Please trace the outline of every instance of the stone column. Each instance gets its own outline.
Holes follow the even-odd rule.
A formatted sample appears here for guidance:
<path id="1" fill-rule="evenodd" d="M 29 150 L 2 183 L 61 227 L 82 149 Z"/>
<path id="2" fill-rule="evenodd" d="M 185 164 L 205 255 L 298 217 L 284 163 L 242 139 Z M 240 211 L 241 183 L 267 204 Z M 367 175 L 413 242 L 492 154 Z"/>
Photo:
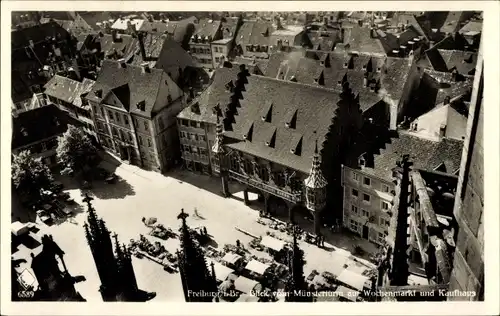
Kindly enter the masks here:
<path id="1" fill-rule="evenodd" d="M 244 195 L 244 203 L 245 205 L 249 205 L 248 190 L 246 189 L 243 191 Z"/>
<path id="2" fill-rule="evenodd" d="M 228 185 L 228 183 L 227 176 L 221 173 L 222 193 L 225 198 L 229 197 L 230 195 Z"/>
<path id="3" fill-rule="evenodd" d="M 269 213 L 269 196 L 268 194 L 264 194 L 264 214 L 269 215 L 270 211 Z"/>

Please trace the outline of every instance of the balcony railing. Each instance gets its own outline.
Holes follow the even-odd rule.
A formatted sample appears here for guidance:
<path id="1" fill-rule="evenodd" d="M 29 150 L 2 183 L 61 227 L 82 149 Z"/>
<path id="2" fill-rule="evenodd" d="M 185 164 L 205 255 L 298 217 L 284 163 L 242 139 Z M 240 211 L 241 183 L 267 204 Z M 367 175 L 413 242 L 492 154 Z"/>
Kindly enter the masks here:
<path id="1" fill-rule="evenodd" d="M 295 203 L 300 202 L 302 198 L 301 194 L 290 193 L 277 188 L 252 178 L 238 173 L 232 170 L 229 171 L 230 178 L 242 183 L 247 184 L 251 186 L 259 189 L 268 193 L 282 198 L 288 201 Z"/>

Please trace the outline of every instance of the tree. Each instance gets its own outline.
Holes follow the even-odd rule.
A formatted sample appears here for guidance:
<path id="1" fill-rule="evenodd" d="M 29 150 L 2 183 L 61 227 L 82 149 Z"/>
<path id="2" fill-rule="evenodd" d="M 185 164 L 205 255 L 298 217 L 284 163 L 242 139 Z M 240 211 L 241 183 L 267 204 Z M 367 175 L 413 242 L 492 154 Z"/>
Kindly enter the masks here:
<path id="1" fill-rule="evenodd" d="M 16 191 L 18 191 L 25 198 L 32 201 L 37 201 L 40 197 L 40 189 L 47 188 L 50 186 L 53 181 L 53 177 L 51 172 L 47 165 L 42 162 L 41 158 L 32 158 L 30 151 L 22 151 L 17 155 L 13 155 L 11 171 L 12 183 Z"/>
<path id="2" fill-rule="evenodd" d="M 98 154 L 98 150 L 93 144 L 90 138 L 80 129 L 70 124 L 67 131 L 63 135 L 58 137 L 57 158 L 62 169 L 60 174 L 67 175 L 75 175 L 88 170 L 98 165 L 100 161 L 100 158 Z"/>

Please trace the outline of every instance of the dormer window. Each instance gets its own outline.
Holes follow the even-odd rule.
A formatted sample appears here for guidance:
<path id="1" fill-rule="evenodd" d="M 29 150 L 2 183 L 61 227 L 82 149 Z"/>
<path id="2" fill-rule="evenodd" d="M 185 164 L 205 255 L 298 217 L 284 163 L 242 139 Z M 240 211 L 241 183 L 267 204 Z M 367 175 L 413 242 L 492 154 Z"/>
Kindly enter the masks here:
<path id="1" fill-rule="evenodd" d="M 145 102 L 144 100 L 137 103 L 137 108 L 141 111 L 145 111 Z"/>

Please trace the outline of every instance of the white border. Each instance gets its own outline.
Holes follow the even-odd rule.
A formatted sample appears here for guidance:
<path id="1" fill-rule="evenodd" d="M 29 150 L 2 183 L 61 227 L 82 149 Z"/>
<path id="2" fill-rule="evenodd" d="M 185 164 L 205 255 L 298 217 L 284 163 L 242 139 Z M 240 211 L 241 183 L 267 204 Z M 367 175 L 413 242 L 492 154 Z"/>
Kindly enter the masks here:
<path id="1" fill-rule="evenodd" d="M 305 2 L 267 1 L 248 2 L 244 1 L 155 1 L 1 1 L 1 40 L 1 74 L 2 101 L 1 114 L 1 175 L 1 217 L 1 276 L 1 314 L 16 315 L 106 315 L 110 314 L 133 315 L 163 315 L 167 314 L 182 315 L 254 315 L 258 314 L 281 315 L 304 315 L 309 314 L 320 315 L 337 314 L 356 315 L 361 314 L 404 315 L 433 315 L 446 314 L 463 315 L 500 314 L 498 305 L 499 289 L 499 203 L 498 199 L 499 185 L 499 86 L 499 17 L 500 7 L 498 2 L 492 1 L 372 1 Z M 439 11 L 484 10 L 483 38 L 485 66 L 485 116 L 484 120 L 485 192 L 485 269 L 485 302 L 456 302 L 392 303 L 359 303 L 355 304 L 333 303 L 296 304 L 292 303 L 278 303 L 261 305 L 262 303 L 227 304 L 146 303 L 14 303 L 10 302 L 10 244 L 10 183 L 10 137 L 11 133 L 10 96 L 10 31 L 11 11 L 26 10 L 53 11 L 57 10 L 76 11 L 140 11 L 145 9 L 152 11 L 342 11 Z"/>

